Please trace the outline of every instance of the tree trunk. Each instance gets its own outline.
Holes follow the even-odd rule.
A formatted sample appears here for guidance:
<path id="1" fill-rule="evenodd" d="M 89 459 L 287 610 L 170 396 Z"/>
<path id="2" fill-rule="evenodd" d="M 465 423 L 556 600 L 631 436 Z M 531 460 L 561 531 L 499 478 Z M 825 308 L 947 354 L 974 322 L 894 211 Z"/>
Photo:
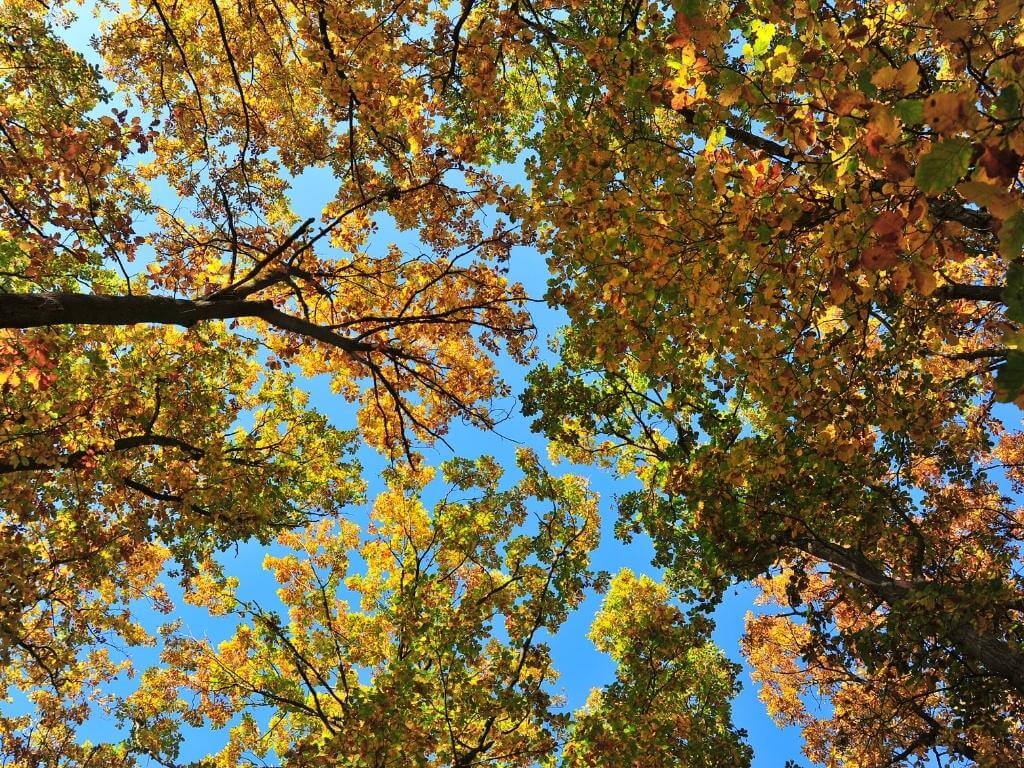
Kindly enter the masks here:
<path id="1" fill-rule="evenodd" d="M 989 674 L 1006 680 L 1016 692 L 1024 697 L 1024 654 L 1004 639 L 988 634 L 979 633 L 973 626 L 964 623 L 945 627 L 945 639 L 967 659 Z M 803 551 L 830 564 L 843 574 L 866 587 L 878 598 L 893 606 L 910 599 L 914 587 L 886 575 L 876 566 L 860 554 L 838 545 L 816 541 L 802 541 L 799 545 Z"/>

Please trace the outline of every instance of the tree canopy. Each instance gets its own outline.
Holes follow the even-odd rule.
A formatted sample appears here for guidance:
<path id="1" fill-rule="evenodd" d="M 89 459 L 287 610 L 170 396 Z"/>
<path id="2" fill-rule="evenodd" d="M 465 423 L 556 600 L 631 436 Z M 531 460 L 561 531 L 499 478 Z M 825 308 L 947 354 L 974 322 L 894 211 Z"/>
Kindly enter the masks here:
<path id="1" fill-rule="evenodd" d="M 8 766 L 452 766 L 746 766 L 752 753 L 731 712 L 740 670 L 710 640 L 714 611 L 731 585 L 754 584 L 766 609 L 749 615 L 742 650 L 766 708 L 779 724 L 801 726 L 807 759 L 830 768 L 1024 764 L 1024 435 L 1018 426 L 1024 398 L 1024 10 L 1020 1 L 745 0 L 355 0 L 4 0 L 0 8 L 0 613 L 0 755 Z M 590 594 L 604 594 L 589 638 L 616 663 L 615 678 L 572 712 L 558 699 L 548 640 Z M 453 421 L 492 430 L 511 395 L 555 456 L 583 466 L 560 476 L 528 449 L 508 468 L 455 441 L 439 473 L 425 464 L 423 447 L 446 443 Z M 617 536 L 650 538 L 663 579 L 593 565 L 602 515 L 583 475 L 598 471 L 639 479 L 641 488 L 618 497 Z M 507 273 L 524 246 L 544 253 L 551 273 L 545 300 L 569 321 L 539 362 L 529 293 Z M 253 540 L 264 548 L 278 596 L 255 602 L 223 563 L 225 549 Z M 302 383 L 320 377 L 358 412 L 351 430 L 312 407 Z M 367 445 L 391 461 L 367 522 L 356 522 L 367 484 L 355 454 Z M 193 728 L 223 732 L 222 747 L 195 762 L 182 751 Z M 179 615 L 201 610 L 224 640 L 193 637 Z M 90 45 L 73 44 L 69 24 L 96 13 Z M 514 393 L 498 372 L 529 365 L 527 390 Z M 95 717 L 117 724 L 116 738 L 90 736 Z"/>

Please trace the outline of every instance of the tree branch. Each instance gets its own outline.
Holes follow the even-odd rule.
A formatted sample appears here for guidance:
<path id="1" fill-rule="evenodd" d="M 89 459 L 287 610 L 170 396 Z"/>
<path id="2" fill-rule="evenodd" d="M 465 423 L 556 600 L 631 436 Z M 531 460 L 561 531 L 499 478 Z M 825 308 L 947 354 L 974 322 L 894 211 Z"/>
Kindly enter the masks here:
<path id="1" fill-rule="evenodd" d="M 960 299 L 974 301 L 979 301 L 1003 303 L 1004 286 L 969 285 L 961 284 L 952 284 L 940 287 L 934 294 L 939 300 L 956 300 Z"/>
<path id="2" fill-rule="evenodd" d="M 55 325 L 103 325 L 164 324 L 190 327 L 200 321 L 245 318 L 258 318 L 277 328 L 320 341 L 353 354 L 365 353 L 376 350 L 375 346 L 354 340 L 331 329 L 282 312 L 266 301 L 250 301 L 242 299 L 182 299 L 160 296 L 115 296 L 69 293 L 26 294 L 0 293 L 0 328 L 28 328 Z M 391 356 L 403 356 L 395 350 L 388 350 Z"/>
<path id="3" fill-rule="evenodd" d="M 1011 643 L 999 637 L 981 633 L 968 623 L 962 620 L 944 628 L 947 638 L 964 657 L 978 664 L 990 675 L 1006 680 L 1015 691 L 1024 695 L 1024 654 Z M 861 554 L 850 549 L 836 544 L 815 540 L 802 540 L 798 545 L 805 552 L 832 565 L 841 573 L 867 588 L 870 592 L 892 606 L 911 600 L 915 585 L 891 578 Z"/>
<path id="4" fill-rule="evenodd" d="M 110 448 L 91 451 L 93 455 L 100 455 L 147 446 L 178 447 L 195 457 L 202 456 L 202 450 L 182 440 L 170 436 L 146 434 L 116 439 Z M 0 460 L 0 475 L 19 472 L 51 470 L 78 466 L 83 459 L 90 454 L 90 450 L 82 450 L 52 457 L 50 463 L 32 459 L 20 461 L 8 460 Z"/>
<path id="5" fill-rule="evenodd" d="M 752 149 L 762 151 L 775 157 L 789 161 L 797 161 L 798 153 L 791 148 L 769 139 L 757 135 L 744 129 L 726 124 L 724 126 L 725 134 L 728 138 Z M 690 125 L 695 125 L 696 115 L 695 109 L 685 108 L 674 110 L 683 117 Z"/>

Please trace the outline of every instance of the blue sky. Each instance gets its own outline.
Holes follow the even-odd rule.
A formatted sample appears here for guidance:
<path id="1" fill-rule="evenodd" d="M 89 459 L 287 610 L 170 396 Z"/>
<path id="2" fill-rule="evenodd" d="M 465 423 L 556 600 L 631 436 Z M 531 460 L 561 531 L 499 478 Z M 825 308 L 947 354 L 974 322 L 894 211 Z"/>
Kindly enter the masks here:
<path id="1" fill-rule="evenodd" d="M 506 480 L 515 481 L 514 452 L 520 446 L 532 447 L 540 456 L 546 456 L 546 441 L 530 431 L 529 420 L 520 413 L 517 398 L 529 369 L 503 357 L 498 361 L 501 376 L 511 387 L 513 395 L 497 407 L 509 410 L 509 418 L 498 426 L 495 434 L 459 424 L 453 425 L 448 440 L 455 452 L 441 445 L 422 450 L 428 462 L 435 465 L 454 455 L 470 458 L 484 454 L 494 456 L 510 469 Z M 571 709 L 583 704 L 590 690 L 614 679 L 614 663 L 594 648 L 586 635 L 602 599 L 593 594 L 550 641 L 557 670 L 561 672 L 560 684 Z M 627 545 L 615 539 L 616 496 L 640 486 L 635 480 L 614 477 L 609 470 L 563 463 L 551 468 L 557 473 L 573 473 L 587 477 L 591 488 L 600 494 L 603 524 L 601 544 L 595 555 L 594 568 L 615 572 L 625 567 L 660 579 L 660 572 L 651 565 L 653 547 L 642 535 Z M 743 689 L 735 703 L 734 718 L 737 726 L 746 729 L 755 752 L 754 768 L 781 767 L 787 759 L 795 759 L 802 765 L 811 765 L 802 754 L 798 728 L 779 728 L 768 716 L 745 664 L 741 679 Z M 738 648 L 746 613 L 760 608 L 753 603 L 758 590 L 742 585 L 730 591 L 717 612 L 714 640 L 733 661 L 744 663 Z M 509 279 L 523 284 L 529 297 L 541 298 L 546 291 L 549 275 L 544 256 L 535 249 L 521 247 L 513 250 L 509 264 Z M 329 172 L 312 170 L 295 180 L 292 197 L 298 216 L 318 216 L 323 199 L 334 190 Z M 547 343 L 568 320 L 562 310 L 534 301 L 530 307 L 537 330 L 538 362 L 557 360 Z M 311 395 L 311 405 L 329 416 L 336 426 L 347 429 L 355 426 L 354 410 L 330 392 L 326 380 L 302 383 Z M 414 248 L 418 244 L 412 233 L 398 232 L 386 217 L 377 217 L 380 227 L 375 247 L 383 250 L 390 241 Z M 378 476 L 387 461 L 367 448 L 359 452 L 372 500 L 374 489 L 382 489 Z M 511 182 L 527 184 L 520 167 L 504 166 L 501 173 Z"/>
<path id="2" fill-rule="evenodd" d="M 501 375 L 512 387 L 513 396 L 495 405 L 510 412 L 494 433 L 455 423 L 447 437 L 453 451 L 442 445 L 420 449 L 432 466 L 456 455 L 471 458 L 484 454 L 496 457 L 508 470 L 505 481 L 512 483 L 519 477 L 513 460 L 516 449 L 525 445 L 545 457 L 546 441 L 530 432 L 528 420 L 520 414 L 516 397 L 522 390 L 527 369 L 503 357 L 499 362 Z M 586 636 L 602 597 L 592 594 L 549 642 L 560 678 L 555 691 L 566 696 L 570 710 L 583 704 L 590 690 L 614 679 L 614 666 L 610 659 L 596 650 Z M 613 477 L 609 471 L 594 467 L 562 464 L 551 468 L 556 474 L 571 473 L 587 476 L 591 488 L 600 494 L 603 519 L 601 544 L 594 556 L 594 568 L 614 572 L 625 567 L 657 577 L 661 576 L 651 564 L 654 549 L 644 537 L 636 537 L 628 546 L 615 539 L 616 496 L 639 486 L 633 479 Z M 801 742 L 797 728 L 779 729 L 767 715 L 746 667 L 741 676 L 743 690 L 735 702 L 734 717 L 736 725 L 748 731 L 756 768 L 781 768 L 787 759 L 797 759 L 801 765 L 810 765 L 800 752 Z M 223 558 L 229 572 L 241 579 L 240 596 L 272 606 L 274 582 L 260 567 L 266 550 L 250 543 Z M 753 602 L 757 590 L 742 585 L 731 591 L 716 615 L 717 626 L 713 639 L 732 660 L 742 663 L 739 647 L 745 613 L 756 608 Z M 302 380 L 299 385 L 311 394 L 310 405 L 328 416 L 336 427 L 349 430 L 355 426 L 355 408 L 330 391 L 326 376 L 313 380 Z M 533 249 L 515 249 L 510 262 L 510 279 L 522 282 L 530 296 L 539 297 L 544 293 L 548 277 L 544 256 Z M 539 360 L 554 360 L 546 342 L 565 322 L 563 313 L 542 303 L 531 305 L 538 331 Z M 300 216 L 318 214 L 316 199 L 330 187 L 317 171 L 296 180 L 293 195 Z M 368 486 L 368 505 L 383 485 L 379 475 L 388 462 L 374 451 L 363 447 L 358 454 Z M 187 628 L 198 637 L 210 631 L 223 638 L 228 629 L 222 621 L 212 627 L 200 611 L 188 611 Z M 415 238 L 397 231 L 381 216 L 377 245 L 382 251 L 391 240 L 412 246 Z M 351 511 L 354 520 L 365 520 L 366 507 Z M 203 745 L 194 742 L 188 748 L 201 752 Z M 192 732 L 197 742 L 204 739 L 200 732 Z"/>
<path id="3" fill-rule="evenodd" d="M 557 687 L 566 696 L 569 708 L 581 706 L 591 688 L 610 682 L 615 672 L 610 659 L 596 651 L 585 635 L 600 603 L 600 596 L 592 595 L 549 642 L 562 677 Z M 545 456 L 546 447 L 542 439 L 530 433 L 528 420 L 519 414 L 516 396 L 522 389 L 526 369 L 504 358 L 500 363 L 501 374 L 512 387 L 513 397 L 498 405 L 508 409 L 510 415 L 493 434 L 459 424 L 454 425 L 448 438 L 458 455 L 471 458 L 485 453 L 493 456 L 512 469 L 507 480 L 515 481 L 513 454 L 523 444 Z M 636 486 L 635 482 L 592 467 L 557 467 L 555 471 L 583 474 L 600 495 L 604 521 L 602 543 L 595 556 L 595 567 L 614 572 L 624 567 L 658 576 L 650 564 L 652 550 L 648 541 L 637 537 L 627 546 L 614 539 L 615 496 Z M 767 716 L 746 667 L 741 677 L 743 690 L 735 703 L 734 718 L 737 725 L 747 730 L 755 752 L 754 765 L 758 768 L 780 768 L 788 758 L 808 766 L 800 751 L 799 733 L 794 729 L 778 729 Z M 241 597 L 259 597 L 264 604 L 272 600 L 272 579 L 260 568 L 266 550 L 254 544 L 246 544 L 223 556 L 230 573 L 241 578 Z M 716 615 L 717 623 L 714 639 L 731 658 L 740 663 L 739 642 L 745 613 L 753 608 L 754 589 L 743 587 L 732 590 Z M 328 172 L 313 170 L 294 180 L 292 198 L 299 216 L 319 216 L 322 204 L 336 189 Z M 530 296 L 542 297 L 549 275 L 542 254 L 521 247 L 513 252 L 510 264 L 510 279 L 524 283 Z M 332 394 L 324 378 L 299 382 L 311 395 L 311 405 L 328 416 L 336 426 L 347 429 L 355 427 L 355 410 L 340 397 Z M 559 311 L 536 302 L 531 306 L 538 329 L 538 346 L 542 359 L 553 357 L 545 342 L 566 320 Z M 189 630 L 197 636 L 223 637 L 230 629 L 222 620 L 212 624 L 202 611 L 185 607 L 181 614 Z M 382 486 L 378 474 L 387 464 L 381 456 L 365 448 L 359 454 L 369 488 L 369 500 Z M 197 756 L 222 744 L 223 736 L 192 731 L 182 757 Z M 413 247 L 416 239 L 397 231 L 382 217 L 380 231 L 372 247 L 383 252 L 390 241 Z M 87 39 L 95 30 L 95 20 L 87 14 L 66 33 L 77 49 L 85 52 Z M 81 737 L 96 740 L 111 736 L 111 723 L 95 718 L 83 730 Z M 442 445 L 422 451 L 432 465 L 455 455 Z M 140 653 L 139 666 L 144 668 L 151 652 Z M 356 519 L 365 514 L 365 509 L 352 511 Z M 158 199 L 163 204 L 174 207 L 171 199 Z M 522 178 L 518 169 L 510 169 L 513 177 Z"/>

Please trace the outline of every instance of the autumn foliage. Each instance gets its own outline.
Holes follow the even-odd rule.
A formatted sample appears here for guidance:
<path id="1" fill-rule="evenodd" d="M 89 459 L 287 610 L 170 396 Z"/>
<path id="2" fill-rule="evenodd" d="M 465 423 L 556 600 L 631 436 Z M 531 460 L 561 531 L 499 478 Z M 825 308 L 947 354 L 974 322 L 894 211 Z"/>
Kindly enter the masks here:
<path id="1" fill-rule="evenodd" d="M 763 607 L 749 614 L 741 651 L 769 715 L 802 731 L 807 759 L 830 768 L 1024 764 L 1023 437 L 1018 425 L 1024 396 L 1024 13 L 1020 2 L 499 0 L 100 0 L 0 1 L 0 606 L 0 757 L 7 766 L 553 766 L 746 766 L 752 753 L 730 712 L 741 669 L 710 641 L 714 611 L 732 585 L 753 584 Z M 423 446 L 445 445 L 455 421 L 489 431 L 502 415 L 494 404 L 514 394 L 552 455 L 584 466 L 562 475 L 525 449 L 511 468 L 472 454 L 428 468 Z M 548 641 L 592 594 L 604 595 L 589 638 L 615 662 L 615 677 L 575 713 L 562 706 Z M 583 475 L 603 471 L 640 481 L 616 501 L 618 538 L 650 537 L 663 579 L 595 566 L 602 513 Z M 540 363 L 527 291 L 507 275 L 525 246 L 541 250 L 551 271 L 545 300 L 569 320 Z M 223 554 L 238 545 L 260 549 L 276 587 L 258 602 Z M 368 445 L 391 462 L 367 519 L 359 522 L 367 484 L 355 453 Z M 306 384 L 319 379 L 356 412 L 351 431 L 311 406 Z M 527 390 L 513 393 L 498 373 L 529 365 Z M 182 617 L 198 610 L 219 641 L 193 636 Z M 189 733 L 218 734 L 199 760 Z"/>

